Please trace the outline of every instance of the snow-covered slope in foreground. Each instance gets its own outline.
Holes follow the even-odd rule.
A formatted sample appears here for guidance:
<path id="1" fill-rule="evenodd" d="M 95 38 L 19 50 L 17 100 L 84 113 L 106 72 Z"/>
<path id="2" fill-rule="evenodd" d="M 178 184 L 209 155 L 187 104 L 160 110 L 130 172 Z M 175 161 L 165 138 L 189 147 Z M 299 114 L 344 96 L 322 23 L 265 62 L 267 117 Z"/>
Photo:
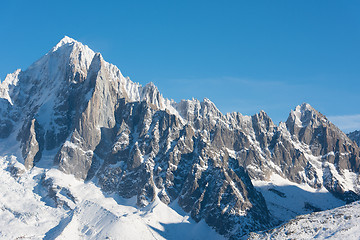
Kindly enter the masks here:
<path id="1" fill-rule="evenodd" d="M 263 233 L 252 233 L 249 239 L 347 239 L 345 240 L 359 239 L 360 224 L 360 202 L 354 202 L 354 203 L 330 210 L 300 216 L 279 227 Z"/>
<path id="2" fill-rule="evenodd" d="M 68 175 L 56 169 L 44 169 L 35 167 L 30 171 L 25 171 L 23 164 L 19 163 L 14 156 L 0 158 L 0 213 L 0 239 L 126 239 L 224 239 L 202 221 L 197 224 L 175 204 L 169 207 L 157 199 L 151 204 L 145 208 L 139 209 L 136 205 L 136 197 L 128 200 L 115 196 L 105 196 L 102 192 L 93 182 L 85 183 L 76 179 L 72 175 Z"/>
<path id="3" fill-rule="evenodd" d="M 257 190 L 261 192 L 265 199 L 271 215 L 281 223 L 289 221 L 299 215 L 301 215 L 339 207 L 345 204 L 343 201 L 337 198 L 330 193 L 323 187 L 319 189 L 315 189 L 305 184 L 298 184 L 283 178 L 276 174 L 270 175 L 270 181 L 263 181 L 255 180 L 253 183 Z"/>

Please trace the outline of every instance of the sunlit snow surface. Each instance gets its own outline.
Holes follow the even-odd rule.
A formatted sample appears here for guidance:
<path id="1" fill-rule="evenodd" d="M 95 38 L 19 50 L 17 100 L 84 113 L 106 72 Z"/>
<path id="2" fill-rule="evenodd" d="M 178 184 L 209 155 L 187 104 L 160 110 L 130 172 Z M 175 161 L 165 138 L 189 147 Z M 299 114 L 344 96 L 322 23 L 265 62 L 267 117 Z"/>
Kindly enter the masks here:
<path id="1" fill-rule="evenodd" d="M 250 237 L 250 239 L 297 239 L 301 240 L 314 239 L 336 239 L 357 240 L 359 239 L 360 223 L 360 202 L 354 202 L 354 203 L 330 210 L 299 216 L 287 223 L 277 228 L 261 233 L 253 233 Z"/>
<path id="2" fill-rule="evenodd" d="M 170 207 L 164 204 L 158 199 L 148 206 L 141 209 L 136 206 L 136 198 L 128 199 L 121 198 L 116 195 L 107 196 L 92 182 L 84 182 L 75 179 L 72 175 L 68 175 L 56 169 L 45 169 L 36 167 L 29 171 L 25 171 L 23 164 L 19 163 L 14 156 L 0 157 L 0 239 L 127 239 L 224 239 L 202 221 L 197 224 L 174 203 Z"/>
<path id="3" fill-rule="evenodd" d="M 314 211 L 318 211 L 325 210 L 345 205 L 345 202 L 336 198 L 323 187 L 320 189 L 315 189 L 305 184 L 297 184 L 281 177 L 280 175 L 274 174 L 270 177 L 270 181 L 252 181 L 257 190 L 261 192 L 265 199 L 270 213 L 273 217 L 281 222 L 287 221 L 299 215 L 310 213 Z"/>

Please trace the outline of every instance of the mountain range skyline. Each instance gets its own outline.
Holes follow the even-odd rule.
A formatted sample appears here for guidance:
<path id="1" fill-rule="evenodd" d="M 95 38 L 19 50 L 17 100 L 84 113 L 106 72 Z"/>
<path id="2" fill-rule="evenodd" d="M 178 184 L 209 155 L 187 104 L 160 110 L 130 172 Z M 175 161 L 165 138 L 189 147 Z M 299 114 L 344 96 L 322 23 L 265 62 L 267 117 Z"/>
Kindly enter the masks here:
<path id="1" fill-rule="evenodd" d="M 0 26 L 3 36 L 0 40 L 0 51 L 4 60 L 0 67 L 0 79 L 4 80 L 5 76 L 19 68 L 25 69 L 61 39 L 65 34 L 87 44 L 121 69 L 124 75 L 143 85 L 152 81 L 166 97 L 177 101 L 194 98 L 199 99 L 210 98 L 223 113 L 236 111 L 246 115 L 252 115 L 262 110 L 268 113 L 276 123 L 287 118 L 288 110 L 306 101 L 324 114 L 346 132 L 359 129 L 358 91 L 360 74 L 358 64 L 360 32 L 358 27 L 360 23 L 359 15 L 360 7 L 358 1 L 321 1 L 289 2 L 283 1 L 271 3 L 262 0 L 258 3 L 231 1 L 224 4 L 214 2 L 198 3 L 183 2 L 178 4 L 140 1 L 136 3 L 120 2 L 106 4 L 70 2 L 65 0 L 61 4 L 20 1 L 5 2 L 2 6 L 3 12 L 0 19 L 4 24 Z"/>
<path id="2" fill-rule="evenodd" d="M 329 119 L 333 122 L 341 129 L 346 133 L 347 133 L 360 129 L 360 124 L 358 127 L 358 121 L 360 118 L 360 114 L 355 114 L 355 115 L 333 116 L 328 116 Z M 277 86 L 283 84 L 280 82 L 275 81 L 273 82 L 266 82 L 262 83 L 257 82 L 255 83 L 248 80 L 240 79 L 238 79 L 226 78 L 225 81 L 230 82 L 236 81 L 241 82 L 246 85 L 252 85 L 258 87 L 259 87 L 263 84 L 268 87 L 273 86 Z M 65 42 L 78 42 L 72 38 L 68 36 L 64 36 L 60 42 L 58 43 Z M 285 118 L 277 122 L 279 123 L 283 122 L 287 119 Z M 180 98 L 176 101 L 187 100 L 183 98 L 182 98 Z M 211 82 L 215 80 L 209 79 L 208 78 L 207 82 Z M 198 81 L 197 80 L 197 84 L 202 83 L 202 80 Z M 224 112 L 222 111 L 223 114 L 231 113 L 233 112 Z M 263 109 L 259 108 L 261 109 L 257 112 L 263 111 Z M 193 95 L 192 97 L 188 99 L 194 99 Z M 18 69 L 14 72 L 21 70 L 22 69 Z M 170 97 L 169 97 L 168 98 L 172 100 L 174 99 Z M 241 111 L 232 111 L 235 112 L 240 112 L 241 114 Z M 215 81 L 215 85 L 219 84 Z M 209 97 L 207 97 L 205 95 L 204 99 Z M 305 102 L 300 103 L 304 105 Z M 298 105 L 296 105 L 292 107 L 294 108 Z M 251 115 L 258 113 L 256 112 L 252 114 Z M 145 85 L 148 83 L 142 83 Z M 222 109 L 218 107 L 220 111 Z M 191 85 L 190 81 L 188 84 Z M 9 73 L 10 75 L 13 73 Z M 187 82 L 187 80 L 183 81 Z"/>

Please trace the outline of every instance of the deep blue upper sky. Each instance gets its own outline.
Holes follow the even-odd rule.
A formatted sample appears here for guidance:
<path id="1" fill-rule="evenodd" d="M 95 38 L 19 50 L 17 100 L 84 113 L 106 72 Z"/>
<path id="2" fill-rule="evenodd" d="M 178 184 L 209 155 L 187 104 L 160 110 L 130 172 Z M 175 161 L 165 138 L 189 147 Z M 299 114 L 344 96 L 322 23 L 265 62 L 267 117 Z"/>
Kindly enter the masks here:
<path id="1" fill-rule="evenodd" d="M 285 121 L 290 110 L 303 102 L 307 102 L 324 114 L 328 116 L 346 132 L 360 127 L 360 1 L 305 0 L 257 1 L 165 1 L 3 1 L 0 5 L 0 51 L 1 55 L 0 74 L 1 79 L 18 68 L 24 69 L 47 52 L 65 35 L 69 36 L 86 44 L 95 51 L 101 52 L 105 60 L 118 66 L 125 76 L 129 76 L 132 80 L 144 84 L 153 81 L 165 97 L 176 100 L 192 98 L 202 99 L 206 97 L 212 100 L 222 112 L 238 111 L 249 116 L 263 109 L 273 118 L 274 122 Z"/>

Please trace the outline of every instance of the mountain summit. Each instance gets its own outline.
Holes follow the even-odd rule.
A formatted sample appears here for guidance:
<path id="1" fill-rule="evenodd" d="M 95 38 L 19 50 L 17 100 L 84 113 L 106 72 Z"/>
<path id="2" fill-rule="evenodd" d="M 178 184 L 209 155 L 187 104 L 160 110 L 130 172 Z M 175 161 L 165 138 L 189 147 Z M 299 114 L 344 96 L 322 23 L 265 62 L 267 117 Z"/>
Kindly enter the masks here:
<path id="1" fill-rule="evenodd" d="M 68 37 L 64 37 L 56 46 L 26 70 L 9 74 L 0 87 L 0 155 L 7 167 L 3 169 L 20 181 L 31 175 L 31 181 L 37 181 L 32 194 L 38 194 L 46 204 L 57 209 L 65 209 L 63 220 L 41 234 L 63 234 L 74 224 L 89 224 L 90 219 L 81 214 L 82 208 L 95 210 L 100 216 L 94 216 L 91 221 L 107 216 L 116 216 L 127 199 L 136 199 L 136 207 L 142 211 L 160 206 L 167 211 L 176 205 L 196 223 L 204 222 L 226 238 L 237 239 L 253 231 L 264 230 L 302 214 L 333 208 L 359 199 L 359 147 L 320 113 L 305 103 L 291 111 L 286 122 L 275 125 L 269 116 L 263 111 L 252 116 L 244 116 L 240 113 L 222 114 L 210 100 L 183 100 L 178 103 L 164 98 L 153 83 L 142 86 L 123 76 L 117 67 L 105 61 L 100 53 L 95 53 L 87 46 Z M 74 186 L 61 184 L 61 179 L 70 175 L 83 182 L 82 189 L 98 187 L 102 193 L 119 202 L 106 207 L 87 195 L 81 195 Z M 157 237 L 164 227 L 151 225 L 150 232 Z M 89 237 L 104 237 L 95 232 L 89 232 Z"/>
<path id="2" fill-rule="evenodd" d="M 52 50 L 52 52 L 54 52 L 59 48 L 67 44 L 71 44 L 80 43 L 75 40 L 67 36 L 64 36 L 64 38 L 60 40 L 60 41 Z"/>

